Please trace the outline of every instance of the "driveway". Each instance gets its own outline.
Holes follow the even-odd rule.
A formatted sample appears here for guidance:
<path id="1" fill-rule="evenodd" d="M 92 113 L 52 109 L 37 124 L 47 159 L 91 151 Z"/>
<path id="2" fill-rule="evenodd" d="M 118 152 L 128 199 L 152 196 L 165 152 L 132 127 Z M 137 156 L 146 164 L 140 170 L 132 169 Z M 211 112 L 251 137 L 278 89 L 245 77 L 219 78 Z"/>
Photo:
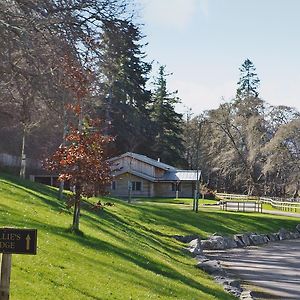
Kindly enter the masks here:
<path id="1" fill-rule="evenodd" d="M 247 285 L 249 289 L 253 291 L 257 299 L 280 299 L 285 300 L 289 299 L 300 300 L 300 239 L 296 240 L 287 240 L 278 242 L 270 243 L 264 246 L 258 247 L 253 247 L 234 249 L 223 251 L 208 251 L 204 254 L 211 259 L 215 259 L 219 260 L 226 271 L 233 277 L 237 277 L 242 281 L 242 285 Z"/>

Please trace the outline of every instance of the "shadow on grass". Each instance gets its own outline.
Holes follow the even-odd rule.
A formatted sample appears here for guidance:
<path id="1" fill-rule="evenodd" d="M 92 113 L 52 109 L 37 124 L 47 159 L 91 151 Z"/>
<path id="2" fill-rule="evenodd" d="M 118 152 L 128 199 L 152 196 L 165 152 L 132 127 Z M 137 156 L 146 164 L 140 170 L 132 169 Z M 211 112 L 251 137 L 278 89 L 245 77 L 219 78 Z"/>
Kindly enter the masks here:
<path id="1" fill-rule="evenodd" d="M 7 176 L 0 176 L 0 182 L 2 177 L 5 181 L 1 182 L 7 185 L 9 189 L 9 193 L 16 196 L 20 197 L 24 196 L 21 191 L 35 197 L 39 198 L 44 203 L 52 208 L 57 211 L 60 211 L 66 208 L 64 202 L 57 199 L 58 195 L 58 192 L 52 188 L 49 187 L 42 184 L 31 182 L 27 180 L 21 180 L 23 179 Z M 16 188 L 16 190 L 11 190 L 11 187 Z M 34 203 L 37 204 L 39 203 Z"/>
<path id="2" fill-rule="evenodd" d="M 126 224 L 122 225 L 124 230 L 127 229 L 128 235 L 127 247 L 121 247 L 106 241 L 101 240 L 87 235 L 80 236 L 70 233 L 67 228 L 62 227 L 49 224 L 43 224 L 29 217 L 26 220 L 26 226 L 40 230 L 59 236 L 74 243 L 78 244 L 85 248 L 89 248 L 104 253 L 111 253 L 143 269 L 154 273 L 175 281 L 179 281 L 185 285 L 201 291 L 204 293 L 212 295 L 219 299 L 233 299 L 224 292 L 207 287 L 192 278 L 192 276 L 186 276 L 176 270 L 163 260 L 157 261 L 148 254 L 146 249 L 137 252 L 135 247 L 130 248 L 130 244 L 131 240 L 130 235 L 137 235 L 137 239 L 141 236 L 132 228 L 126 228 Z M 167 251 L 171 250 L 165 245 L 159 242 L 160 248 L 152 246 L 153 250 L 152 253 L 157 253 L 154 255 L 160 255 L 162 250 Z M 111 227 L 116 225 L 117 229 L 120 224 L 120 220 L 116 219 L 114 215 L 108 215 L 107 217 L 111 223 Z M 14 226 L 23 226 L 22 222 L 18 223 L 19 215 L 14 211 L 11 212 L 15 215 Z M 144 238 L 149 240 L 149 244 L 156 243 L 153 237 L 142 236 Z M 38 252 L 45 248 L 39 241 L 39 247 Z M 157 281 L 155 285 L 159 286 L 161 282 Z M 138 248 L 144 249 L 143 248 L 142 244 Z"/>

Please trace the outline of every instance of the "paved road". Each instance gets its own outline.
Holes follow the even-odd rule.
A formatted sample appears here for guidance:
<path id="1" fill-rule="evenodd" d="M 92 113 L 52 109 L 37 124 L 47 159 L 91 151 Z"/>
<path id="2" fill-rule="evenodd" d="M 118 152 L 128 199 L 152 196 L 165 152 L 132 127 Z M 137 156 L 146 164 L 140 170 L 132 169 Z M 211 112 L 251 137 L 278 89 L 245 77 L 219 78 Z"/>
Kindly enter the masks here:
<path id="1" fill-rule="evenodd" d="M 253 290 L 261 291 L 255 296 L 259 299 L 265 299 L 300 300 L 300 239 L 296 240 L 291 240 L 271 243 L 261 247 L 251 247 L 240 249 L 234 249 L 223 251 L 210 251 L 206 253 L 209 258 L 220 260 L 224 268 L 234 277 L 240 278 L 247 285 L 254 286 Z"/>

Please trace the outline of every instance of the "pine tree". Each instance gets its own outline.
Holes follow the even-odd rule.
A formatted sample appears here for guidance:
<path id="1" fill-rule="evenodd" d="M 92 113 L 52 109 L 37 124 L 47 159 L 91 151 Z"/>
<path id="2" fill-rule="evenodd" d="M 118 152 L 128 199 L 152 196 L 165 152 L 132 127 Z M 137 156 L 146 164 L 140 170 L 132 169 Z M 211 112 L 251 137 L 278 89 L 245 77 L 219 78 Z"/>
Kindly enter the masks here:
<path id="1" fill-rule="evenodd" d="M 179 98 L 175 96 L 177 92 L 168 92 L 166 77 L 168 76 L 165 72 L 165 66 L 160 66 L 158 76 L 153 94 L 152 119 L 154 126 L 154 142 L 151 148 L 153 155 L 160 158 L 165 163 L 177 165 L 182 163 L 183 159 L 183 141 L 181 137 L 182 133 L 182 123 L 183 125 L 182 114 L 175 112 L 175 105 L 180 102 Z"/>
<path id="2" fill-rule="evenodd" d="M 238 82 L 237 97 L 239 100 L 243 100 L 249 98 L 257 98 L 259 95 L 258 89 L 260 81 L 256 73 L 255 74 L 256 69 L 253 63 L 248 59 L 246 59 L 242 65 L 240 69 L 241 74 Z"/>
<path id="3" fill-rule="evenodd" d="M 151 64 L 144 61 L 145 55 L 142 49 L 144 45 L 141 42 L 142 36 L 139 27 L 128 21 L 113 20 L 104 22 L 102 37 L 102 41 L 100 48 L 102 55 L 99 71 L 101 74 L 101 90 L 103 94 L 101 112 L 109 127 L 108 133 L 115 137 L 114 152 L 119 153 L 129 151 L 144 152 L 150 122 L 149 111 L 149 104 L 151 100 L 151 95 L 150 91 L 146 89 L 146 83 L 148 79 L 148 75 L 151 69 Z"/>

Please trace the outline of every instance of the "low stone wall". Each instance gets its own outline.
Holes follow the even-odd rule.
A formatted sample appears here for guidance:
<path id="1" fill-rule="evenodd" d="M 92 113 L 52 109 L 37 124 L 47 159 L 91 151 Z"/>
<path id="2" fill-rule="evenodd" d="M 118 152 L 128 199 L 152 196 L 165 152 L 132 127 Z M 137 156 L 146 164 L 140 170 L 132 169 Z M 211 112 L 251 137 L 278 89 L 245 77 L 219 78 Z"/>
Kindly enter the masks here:
<path id="1" fill-rule="evenodd" d="M 177 235 L 172 237 L 178 240 L 189 245 L 183 249 L 197 259 L 196 260 L 196 267 L 199 268 L 213 276 L 217 283 L 222 284 L 225 290 L 237 297 L 244 300 L 249 300 L 254 299 L 250 291 L 243 289 L 240 285 L 240 281 L 235 279 L 230 278 L 218 260 L 209 260 L 204 254 L 203 250 L 222 250 L 252 246 L 262 245 L 270 242 L 274 242 L 282 240 L 295 239 L 300 238 L 300 224 L 298 224 L 294 231 L 289 231 L 283 228 L 282 228 L 276 233 L 263 234 L 253 233 L 237 234 L 230 237 L 226 237 L 219 235 L 213 235 L 203 241 L 198 235 L 181 236 Z"/>

